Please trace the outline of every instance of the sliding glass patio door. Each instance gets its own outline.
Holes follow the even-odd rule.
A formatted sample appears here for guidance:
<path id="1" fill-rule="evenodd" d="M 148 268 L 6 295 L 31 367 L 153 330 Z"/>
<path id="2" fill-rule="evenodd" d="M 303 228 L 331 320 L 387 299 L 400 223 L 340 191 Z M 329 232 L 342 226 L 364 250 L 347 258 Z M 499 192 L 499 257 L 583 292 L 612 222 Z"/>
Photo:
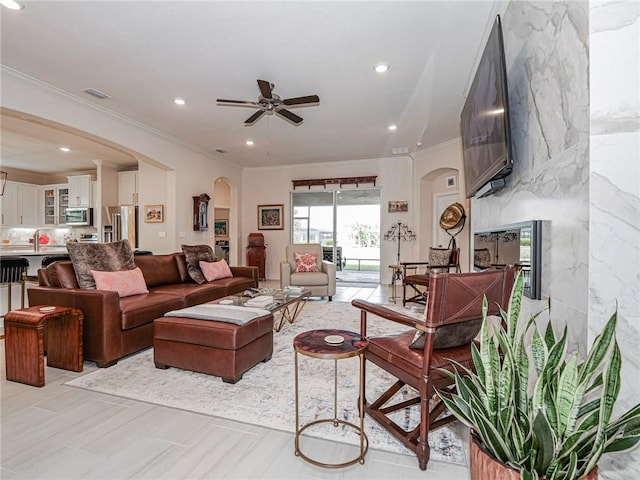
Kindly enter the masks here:
<path id="1" fill-rule="evenodd" d="M 292 208 L 292 243 L 320 243 L 323 247 L 324 258 L 337 264 L 338 278 L 350 276 L 357 281 L 379 282 L 380 250 L 380 189 L 359 189 L 353 190 L 301 192 L 291 192 Z"/>

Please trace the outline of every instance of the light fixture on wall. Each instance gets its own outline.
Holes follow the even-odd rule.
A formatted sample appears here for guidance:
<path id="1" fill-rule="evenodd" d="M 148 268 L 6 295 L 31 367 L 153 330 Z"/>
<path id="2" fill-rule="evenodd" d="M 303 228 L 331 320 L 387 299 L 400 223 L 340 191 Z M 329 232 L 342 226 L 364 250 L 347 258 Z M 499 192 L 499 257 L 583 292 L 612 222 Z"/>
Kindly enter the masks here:
<path id="1" fill-rule="evenodd" d="M 1 171 L 0 172 L 0 195 L 1 197 L 4 193 L 5 185 L 6 185 L 7 177 L 8 176 L 7 172 Z"/>

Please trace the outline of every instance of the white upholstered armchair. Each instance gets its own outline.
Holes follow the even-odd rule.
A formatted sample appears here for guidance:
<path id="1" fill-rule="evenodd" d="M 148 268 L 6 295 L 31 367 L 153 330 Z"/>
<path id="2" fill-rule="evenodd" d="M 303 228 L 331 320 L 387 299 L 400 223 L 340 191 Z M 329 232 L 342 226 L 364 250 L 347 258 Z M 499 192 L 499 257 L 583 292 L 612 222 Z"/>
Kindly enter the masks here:
<path id="1" fill-rule="evenodd" d="M 311 292 L 311 296 L 327 296 L 330 302 L 336 291 L 336 267 L 334 263 L 323 260 L 322 249 L 320 244 L 289 244 L 286 248 L 286 260 L 281 262 L 280 267 L 280 284 L 281 288 L 288 286 L 299 286 L 303 287 Z"/>

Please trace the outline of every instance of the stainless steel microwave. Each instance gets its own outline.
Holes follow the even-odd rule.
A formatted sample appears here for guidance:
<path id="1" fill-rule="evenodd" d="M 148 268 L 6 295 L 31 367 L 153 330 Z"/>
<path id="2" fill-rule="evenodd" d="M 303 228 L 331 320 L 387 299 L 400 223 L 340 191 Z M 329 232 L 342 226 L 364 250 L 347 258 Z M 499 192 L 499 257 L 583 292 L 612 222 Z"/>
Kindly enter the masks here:
<path id="1" fill-rule="evenodd" d="M 93 209 L 86 207 L 81 207 L 77 208 L 66 208 L 66 224 L 73 226 L 89 226 L 93 225 Z"/>

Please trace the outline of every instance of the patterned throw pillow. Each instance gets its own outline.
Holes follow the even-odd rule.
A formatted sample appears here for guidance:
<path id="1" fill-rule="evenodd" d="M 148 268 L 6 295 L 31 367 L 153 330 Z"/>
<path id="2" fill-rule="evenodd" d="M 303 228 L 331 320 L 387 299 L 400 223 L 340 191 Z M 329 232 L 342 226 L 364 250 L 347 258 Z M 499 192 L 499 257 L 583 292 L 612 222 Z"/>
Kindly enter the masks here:
<path id="1" fill-rule="evenodd" d="M 201 284 L 207 281 L 200 268 L 199 261 L 212 262 L 217 260 L 211 247 L 207 245 L 182 245 L 181 247 L 184 254 L 187 267 L 188 274 L 196 283 Z"/>
<path id="2" fill-rule="evenodd" d="M 294 258 L 296 262 L 296 273 L 305 272 L 317 272 L 319 271 L 317 263 L 318 255 L 313 253 L 303 253 L 301 254 L 294 252 Z"/>
<path id="3" fill-rule="evenodd" d="M 140 294 L 149 293 L 144 277 L 140 268 L 136 268 L 132 270 L 113 272 L 108 272 L 92 270 L 91 272 L 94 278 L 97 290 L 117 291 L 120 297 L 125 297 Z"/>
<path id="4" fill-rule="evenodd" d="M 122 240 L 117 242 L 92 244 L 88 243 L 67 242 L 67 249 L 75 271 L 79 287 L 86 289 L 95 289 L 96 285 L 91 270 L 112 272 L 116 271 L 131 270 L 136 268 L 133 253 L 130 247 L 128 240 Z"/>
<path id="5" fill-rule="evenodd" d="M 451 259 L 452 249 L 444 249 L 430 248 L 429 253 L 429 272 L 433 273 L 437 273 L 448 272 L 449 270 L 448 266 L 449 266 Z M 436 268 L 438 267 L 448 267 L 446 268 Z"/>
<path id="6" fill-rule="evenodd" d="M 233 277 L 233 275 L 225 259 L 215 262 L 210 262 L 200 261 L 199 265 L 207 281 L 213 281 L 219 279 Z"/>

